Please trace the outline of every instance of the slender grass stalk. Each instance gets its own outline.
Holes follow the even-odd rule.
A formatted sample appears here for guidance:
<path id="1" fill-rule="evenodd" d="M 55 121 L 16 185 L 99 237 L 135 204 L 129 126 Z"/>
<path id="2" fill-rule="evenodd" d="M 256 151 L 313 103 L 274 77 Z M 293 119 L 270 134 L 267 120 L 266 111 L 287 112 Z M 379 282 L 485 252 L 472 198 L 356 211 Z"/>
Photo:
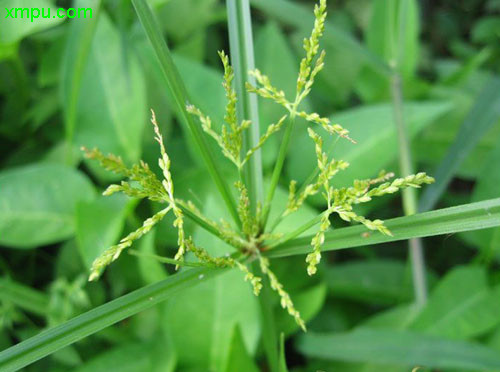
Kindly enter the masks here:
<path id="1" fill-rule="evenodd" d="M 407 20 L 408 0 L 402 0 L 399 10 L 399 22 L 398 39 L 396 45 L 397 56 L 393 74 L 391 81 L 391 92 L 394 116 L 394 120 L 397 128 L 399 149 L 399 163 L 401 176 L 404 177 L 414 173 L 413 164 L 411 153 L 410 143 L 404 118 L 403 99 L 403 95 L 401 77 L 399 72 L 401 64 L 404 58 L 404 45 L 406 24 Z M 415 295 L 416 303 L 423 306 L 427 300 L 427 287 L 425 269 L 424 250 L 421 240 L 417 239 L 410 239 L 409 244 L 410 260 L 412 268 L 413 283 Z M 403 209 L 406 216 L 412 215 L 416 213 L 418 208 L 417 193 L 413 187 L 402 190 Z"/>
<path id="2" fill-rule="evenodd" d="M 295 120 L 295 116 L 291 116 L 288 122 L 280 147 L 277 159 L 273 171 L 270 185 L 267 193 L 262 212 L 261 230 L 264 231 L 268 220 L 272 202 L 281 174 L 286 157 L 290 142 L 293 130 Z"/>
<path id="3" fill-rule="evenodd" d="M 18 370 L 60 349 L 157 304 L 171 297 L 179 291 L 193 286 L 226 271 L 226 269 L 193 268 L 171 276 L 163 281 L 144 287 L 91 310 L 60 325 L 39 334 L 10 348 L 0 352 L 0 371 L 5 372 Z M 367 229 L 363 226 L 354 226 L 326 232 L 324 250 L 337 250 L 420 237 L 448 234 L 500 226 L 500 198 L 485 201 L 388 220 L 385 225 L 393 232 L 393 237 L 377 233 L 368 236 L 364 235 Z M 264 254 L 269 257 L 281 257 L 306 253 L 310 252 L 310 241 L 312 236 L 290 240 Z"/>
<path id="4" fill-rule="evenodd" d="M 240 121 L 245 119 L 251 120 L 252 124 L 248 131 L 244 131 L 243 154 L 258 144 L 260 135 L 260 131 L 257 96 L 253 93 L 246 92 L 245 83 L 248 82 L 255 86 L 255 78 L 249 75 L 248 71 L 255 69 L 253 41 L 250 8 L 248 0 L 227 0 L 228 27 L 232 65 L 234 69 L 235 79 L 234 84 L 236 93 L 238 98 L 237 107 L 237 112 Z M 261 151 L 259 148 L 248 161 L 244 170 L 243 179 L 248 190 L 250 199 L 254 212 L 257 210 L 257 203 L 262 203 L 263 199 L 263 175 L 261 155 Z"/>
<path id="5" fill-rule="evenodd" d="M 395 74 L 392 79 L 391 87 L 395 122 L 398 130 L 398 136 L 399 150 L 400 154 L 399 159 L 401 176 L 404 177 L 413 173 L 413 168 L 410 151 L 410 146 L 404 120 L 401 83 L 399 75 Z M 417 304 L 422 305 L 426 303 L 427 299 L 427 287 L 425 269 L 425 263 L 422 243 L 420 239 L 416 238 L 409 240 L 409 249 L 412 272 L 415 297 Z M 412 188 L 402 190 L 403 209 L 406 216 L 410 216 L 417 212 L 417 197 L 416 190 Z"/>
<path id="6" fill-rule="evenodd" d="M 245 87 L 246 81 L 255 86 L 256 82 L 254 77 L 247 72 L 255 69 L 250 6 L 248 0 L 227 0 L 228 27 L 232 62 L 235 75 L 235 88 L 238 99 L 237 112 L 240 120 L 247 119 L 253 121 L 249 131 L 244 133 L 243 154 L 258 144 L 260 135 L 257 96 L 253 93 L 249 93 Z M 278 343 L 269 283 L 265 283 L 258 298 L 263 328 L 262 343 L 268 363 L 271 372 L 278 372 Z M 244 169 L 243 178 L 248 190 L 252 209 L 256 214 L 258 209 L 258 204 L 262 205 L 264 197 L 263 184 L 263 174 L 260 148 L 251 158 Z M 260 277 L 265 277 L 261 271 L 259 264 L 255 263 L 252 270 Z"/>
<path id="7" fill-rule="evenodd" d="M 193 138 L 210 174 L 216 185 L 231 215 L 239 227 L 241 223 L 238 216 L 235 202 L 227 183 L 222 174 L 212 154 L 211 150 L 206 141 L 201 127 L 194 122 L 191 115 L 186 111 L 186 105 L 189 101 L 186 90 L 180 76 L 174 63 L 168 47 L 162 35 L 159 27 L 149 6 L 145 0 L 132 0 L 133 5 L 157 56 L 171 92 L 176 104 L 176 107 L 182 123 L 186 124 L 189 129 L 189 132 Z"/>

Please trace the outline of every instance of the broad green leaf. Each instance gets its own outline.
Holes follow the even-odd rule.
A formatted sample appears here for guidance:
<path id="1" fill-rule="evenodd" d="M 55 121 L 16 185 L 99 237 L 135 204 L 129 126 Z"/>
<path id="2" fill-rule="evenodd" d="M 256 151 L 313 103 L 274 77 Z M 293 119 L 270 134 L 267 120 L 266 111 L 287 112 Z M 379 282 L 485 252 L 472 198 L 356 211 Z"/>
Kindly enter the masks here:
<path id="1" fill-rule="evenodd" d="M 388 77 L 391 71 L 388 65 L 377 55 L 360 43 L 356 38 L 335 25 L 327 19 L 325 26 L 324 43 L 340 46 L 344 52 L 352 54 L 354 58 L 359 59 L 373 67 L 376 71 Z M 252 5 L 262 11 L 286 24 L 303 29 L 310 30 L 314 22 L 314 17 L 311 10 L 313 6 L 307 7 L 301 6 L 292 1 L 286 0 L 275 0 L 271 1 L 263 0 L 251 0 Z"/>
<path id="2" fill-rule="evenodd" d="M 0 244 L 17 248 L 32 248 L 42 245 L 54 243 L 71 237 L 75 231 L 74 213 L 76 205 L 79 201 L 89 201 L 93 199 L 95 193 L 91 182 L 79 171 L 61 165 L 51 164 L 37 164 L 4 171 L 0 173 L 0 231 Z"/>
<path id="3" fill-rule="evenodd" d="M 369 303 L 382 304 L 392 304 L 411 300 L 413 293 L 411 281 L 411 274 L 403 262 L 390 260 L 373 260 L 371 261 L 364 261 L 341 263 L 330 266 L 327 269 L 325 275 L 328 288 L 331 294 L 336 297 L 347 298 Z"/>
<path id="4" fill-rule="evenodd" d="M 141 153 L 142 132 L 147 119 L 146 100 L 144 80 L 137 60 L 130 50 L 124 47 L 118 32 L 106 15 L 102 13 L 99 18 L 95 35 L 93 39 L 87 65 L 82 80 L 78 103 L 74 140 L 79 145 L 83 145 L 89 148 L 97 147 L 105 153 L 112 153 L 123 156 L 127 161 L 137 161 Z"/>
<path id="5" fill-rule="evenodd" d="M 123 227 L 127 213 L 130 208 L 127 208 L 127 203 L 130 207 L 130 200 L 125 196 L 116 194 L 108 197 L 102 196 L 93 201 L 81 202 L 76 206 L 76 238 L 80 255 L 87 269 L 90 269 L 92 262 L 108 248 L 119 240 Z"/>
<path id="6" fill-rule="evenodd" d="M 51 2 L 43 0 L 2 0 L 0 17 L 2 21 L 0 24 L 0 44 L 13 44 L 19 42 L 25 37 L 35 33 L 55 26 L 61 23 L 64 19 L 57 17 L 57 9 Z M 7 10 L 9 10 L 10 16 Z"/>
<path id="7" fill-rule="evenodd" d="M 412 324 L 410 329 L 444 337 L 456 339 L 466 339 L 483 334 L 492 328 L 500 322 L 500 298 L 498 290 L 493 291 L 488 286 L 484 269 L 477 267 L 461 267 L 453 270 L 440 282 L 433 292 L 426 306 Z"/>
<path id="8" fill-rule="evenodd" d="M 500 167 L 498 166 L 500 163 L 500 143 L 497 139 L 497 145 L 491 152 L 479 173 L 480 175 L 476 185 L 474 188 L 471 201 L 476 201 L 498 196 L 500 193 Z M 473 232 L 464 233 L 463 235 L 465 239 L 481 249 L 484 255 L 489 258 L 493 258 L 493 256 L 498 256 L 500 248 L 500 228 L 493 229 L 489 229 Z"/>
<path id="9" fill-rule="evenodd" d="M 349 333 L 339 334 L 320 334 L 308 333 L 299 338 L 298 345 L 299 350 L 307 356 L 325 359 L 358 362 L 367 362 L 381 364 L 393 364 L 405 366 L 412 368 L 416 366 L 423 366 L 431 368 L 456 368 L 462 370 L 493 370 L 500 369 L 500 356 L 497 352 L 482 345 L 460 341 L 455 341 L 428 335 L 404 331 L 395 331 L 360 329 Z"/>
<path id="10" fill-rule="evenodd" d="M 145 284 L 149 284 L 157 282 L 166 278 L 168 275 L 165 269 L 162 264 L 155 260 L 150 258 L 144 257 L 137 257 L 138 261 L 139 270 L 144 280 Z M 155 245 L 155 241 L 156 229 L 154 229 L 147 234 L 148 235 L 143 236 L 139 242 L 137 242 L 137 249 L 140 253 L 148 255 L 152 255 L 156 254 Z"/>
<path id="11" fill-rule="evenodd" d="M 130 344 L 121 345 L 108 350 L 85 362 L 82 367 L 74 369 L 75 372 L 106 372 L 114 370 L 118 370 L 122 372 L 142 372 L 146 371 L 157 372 L 173 372 L 175 365 L 175 358 L 170 350 L 162 350 L 162 358 L 159 358 L 160 354 L 158 348 L 153 343 L 128 343 Z M 163 344 L 162 340 L 157 340 L 158 343 Z"/>
<path id="12" fill-rule="evenodd" d="M 259 368 L 255 364 L 251 356 L 248 352 L 242 338 L 241 332 L 237 325 L 232 332 L 231 345 L 229 349 L 229 353 L 228 357 L 227 362 L 224 369 L 225 372 L 232 372 L 236 371 L 241 372 L 259 372 Z"/>
<path id="13" fill-rule="evenodd" d="M 479 20 L 473 27 L 471 36 L 473 41 L 483 43 L 497 43 L 500 39 L 500 34 L 498 30 L 500 29 L 500 17 L 496 16 L 489 17 L 484 17 Z"/>
<path id="14" fill-rule="evenodd" d="M 310 320 L 320 311 L 326 298 L 327 290 L 325 283 L 321 283 L 311 288 L 298 292 L 290 293 L 296 309 L 300 312 L 302 318 L 306 323 Z M 283 332 L 285 336 L 290 335 L 299 330 L 300 328 L 292 317 L 279 306 L 278 305 L 275 317 L 276 318 L 277 328 L 279 332 Z"/>
<path id="15" fill-rule="evenodd" d="M 257 301 L 249 284 L 244 281 L 244 274 L 237 270 L 232 270 L 196 287 L 184 291 L 167 303 L 165 309 L 166 329 L 174 344 L 180 363 L 202 367 L 208 370 L 222 370 L 230 346 L 232 329 L 236 326 L 240 328 L 245 347 L 251 354 L 255 352 L 259 335 L 259 325 Z M 206 249 L 213 256 L 218 256 L 231 252 L 231 248 L 204 230 L 198 228 L 194 234 L 194 243 Z M 216 202 L 214 196 L 209 196 L 204 205 L 204 213 L 213 218 L 219 216 L 224 215 L 221 204 Z"/>
<path id="16" fill-rule="evenodd" d="M 178 42 L 185 39 L 198 30 L 202 30 L 211 24 L 216 17 L 218 8 L 218 4 L 217 0 L 169 0 L 159 11 L 158 18 L 161 22 L 161 25 L 174 40 Z"/>
<path id="17" fill-rule="evenodd" d="M 414 0 L 405 1 L 389 0 L 374 0 L 372 4 L 372 16 L 370 25 L 366 32 L 365 40 L 369 49 L 379 56 L 390 66 L 394 66 L 399 72 L 404 80 L 411 80 L 415 73 L 419 56 L 419 21 L 418 2 Z M 358 91 L 365 100 L 370 101 L 383 99 L 389 97 L 390 80 L 370 69 L 364 69 L 358 81 Z"/>
<path id="18" fill-rule="evenodd" d="M 420 306 L 414 303 L 412 304 L 408 304 L 400 305 L 378 313 L 364 321 L 359 326 L 359 328 L 381 329 L 401 330 L 408 330 L 409 325 L 413 323 L 416 317 L 420 314 L 421 310 Z"/>
<path id="19" fill-rule="evenodd" d="M 284 218 L 280 224 L 276 228 L 276 232 L 284 234 L 293 231 L 302 225 L 304 222 L 316 217 L 317 213 L 314 209 L 306 204 L 304 205 L 297 211 Z M 286 208 L 286 206 L 288 199 L 288 191 L 278 186 L 276 190 L 271 209 L 269 220 L 272 224 L 277 219 Z M 314 227 L 303 233 L 314 234 L 318 228 Z"/>
<path id="20" fill-rule="evenodd" d="M 296 79 L 298 71 L 298 59 L 293 53 L 283 33 L 275 22 L 269 22 L 260 29 L 257 33 L 255 42 L 256 66 L 265 74 L 270 78 L 274 86 L 284 91 L 289 100 L 293 100 L 296 89 Z M 265 132 L 268 125 L 278 120 L 285 112 L 282 107 L 269 100 L 259 99 L 260 127 L 261 132 Z M 270 137 L 268 144 L 263 147 L 263 157 L 264 167 L 268 167 L 273 165 L 278 151 L 280 134 Z M 280 63 L 275 63 L 278 59 Z"/>
<path id="21" fill-rule="evenodd" d="M 328 149 L 333 145 L 333 157 L 349 161 L 350 167 L 334 176 L 334 181 L 337 186 L 351 185 L 354 179 L 362 179 L 376 176 L 380 170 L 387 168 L 396 160 L 398 152 L 396 129 L 393 120 L 393 107 L 389 104 L 377 104 L 348 110 L 335 114 L 332 118 L 332 122 L 340 124 L 350 131 L 350 135 L 358 144 L 353 144 L 347 140 L 324 136 L 324 148 Z M 405 112 L 412 138 L 424 128 L 452 108 L 449 103 L 436 101 L 427 102 L 409 103 L 405 104 Z M 295 144 L 296 151 L 290 151 L 289 162 L 287 170 L 290 177 L 299 181 L 305 181 L 312 170 L 311 164 L 316 164 L 314 145 L 304 129 L 304 134 Z M 319 129 L 319 133 L 324 133 Z"/>
<path id="22" fill-rule="evenodd" d="M 93 17 L 90 19 L 77 19 L 72 21 L 69 27 L 68 35 L 64 47 L 64 52 L 61 64 L 60 74 L 61 84 L 59 85 L 60 91 L 60 100 L 62 105 L 65 125 L 66 137 L 68 144 L 72 142 L 75 130 L 77 116 L 78 104 L 84 75 L 89 57 L 90 51 L 100 15 L 101 0 L 93 0 L 89 2 L 84 0 L 79 0 L 74 4 L 93 8 Z M 70 153 L 65 157 L 69 160 L 73 159 L 72 154 Z"/>

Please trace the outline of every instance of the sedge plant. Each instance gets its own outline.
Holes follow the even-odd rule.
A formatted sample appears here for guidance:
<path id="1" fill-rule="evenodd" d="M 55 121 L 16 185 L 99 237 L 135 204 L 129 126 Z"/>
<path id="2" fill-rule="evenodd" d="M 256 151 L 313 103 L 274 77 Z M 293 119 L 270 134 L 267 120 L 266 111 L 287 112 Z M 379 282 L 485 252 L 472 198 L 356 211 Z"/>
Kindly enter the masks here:
<path id="1" fill-rule="evenodd" d="M 394 174 L 382 172 L 374 179 L 354 180 L 351 187 L 334 188 L 331 181 L 336 174 L 346 169 L 350 165 L 344 160 L 331 158 L 323 149 L 323 136 L 337 136 L 356 145 L 348 130 L 315 112 L 306 112 L 301 109 L 301 104 L 311 91 L 316 77 L 324 67 L 326 52 L 320 49 L 320 40 L 324 31 L 326 15 L 326 0 L 320 0 L 314 10 L 315 22 L 310 36 L 303 41 L 305 55 L 300 63 L 296 86 L 295 98 L 287 98 L 283 91 L 273 85 L 269 77 L 257 69 L 248 73 L 255 78 L 256 84 L 246 83 L 247 91 L 284 107 L 287 113 L 275 123 L 269 124 L 255 146 L 244 151 L 244 134 L 253 125 L 249 119 L 238 120 L 236 110 L 238 98 L 233 86 L 234 72 L 227 55 L 222 50 L 219 54 L 224 69 L 223 84 L 227 99 L 223 125 L 215 126 L 211 118 L 194 105 L 187 105 L 186 110 L 197 119 L 205 135 L 217 143 L 223 155 L 233 164 L 238 180 L 234 185 L 238 195 L 237 210 L 238 222 L 215 221 L 205 216 L 192 201 L 179 199 L 175 196 L 174 185 L 170 169 L 171 162 L 153 110 L 151 120 L 161 154 L 158 163 L 162 176 L 160 180 L 144 161 L 129 167 L 118 156 L 102 154 L 98 149 L 84 149 L 88 158 L 95 159 L 106 169 L 124 177 L 122 183 L 109 185 L 103 195 L 122 193 L 134 198 L 148 199 L 163 206 L 161 210 L 143 222 L 142 226 L 125 237 L 117 244 L 107 249 L 93 262 L 88 280 L 97 280 L 106 268 L 137 240 L 147 233 L 169 213 L 174 215 L 173 227 L 178 231 L 177 252 L 173 258 L 160 257 L 160 261 L 172 264 L 177 268 L 184 266 L 206 266 L 210 268 L 235 268 L 243 272 L 246 280 L 250 282 L 255 296 L 259 295 L 263 281 L 259 275 L 266 276 L 272 289 L 280 298 L 281 305 L 295 320 L 302 329 L 306 331 L 306 326 L 285 287 L 274 273 L 269 259 L 263 253 L 289 241 L 311 227 L 318 225 L 317 231 L 310 242 L 310 252 L 305 259 L 308 275 L 314 275 L 321 260 L 321 249 L 333 215 L 349 222 L 356 222 L 380 234 L 391 235 L 390 231 L 381 219 L 371 220 L 355 212 L 356 204 L 370 202 L 372 198 L 394 193 L 406 188 L 417 188 L 433 182 L 433 178 L 423 173 L 393 179 Z M 307 131 L 316 154 L 314 177 L 299 187 L 293 179 L 289 185 L 288 204 L 273 223 L 269 223 L 269 214 L 288 150 L 292 129 L 296 125 L 301 125 L 301 130 Z M 271 137 L 280 131 L 284 132 L 270 184 L 263 203 L 257 202 L 253 206 L 243 174 L 250 160 Z M 321 193 L 327 206 L 313 221 L 307 221 L 295 231 L 282 236 L 275 231 L 279 223 L 303 207 L 308 198 Z M 234 254 L 214 258 L 184 230 L 185 218 L 189 218 L 224 242 L 234 248 Z M 249 265 L 256 260 L 261 274 L 254 274 Z M 194 262 L 186 258 L 189 251 Z"/>

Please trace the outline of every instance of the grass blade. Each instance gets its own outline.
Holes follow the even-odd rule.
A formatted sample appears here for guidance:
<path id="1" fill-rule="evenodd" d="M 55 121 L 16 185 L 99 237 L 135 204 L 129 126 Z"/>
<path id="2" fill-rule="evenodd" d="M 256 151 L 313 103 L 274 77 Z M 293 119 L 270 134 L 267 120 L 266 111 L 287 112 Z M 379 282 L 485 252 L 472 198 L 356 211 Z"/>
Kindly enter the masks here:
<path id="1" fill-rule="evenodd" d="M 194 268 L 172 276 L 160 282 L 142 288 L 87 312 L 65 323 L 41 333 L 0 353 L 0 371 L 14 371 L 32 363 L 64 347 L 163 301 L 183 289 L 188 288 L 225 270 L 201 269 Z M 366 238 L 362 236 L 366 229 L 362 225 L 334 230 L 326 235 L 324 250 L 333 250 L 407 239 L 414 237 L 423 237 L 500 226 L 500 198 L 475 203 L 389 220 L 385 222 L 393 233 L 393 237 L 383 235 L 378 233 Z M 289 241 L 266 254 L 271 257 L 287 256 L 307 253 L 310 249 L 310 236 Z"/>
<path id="2" fill-rule="evenodd" d="M 386 220 L 385 223 L 394 236 L 387 236 L 376 232 L 365 238 L 366 228 L 360 225 L 332 230 L 325 235 L 324 251 L 343 249 L 422 237 L 449 234 L 465 231 L 476 230 L 500 226 L 500 198 L 488 200 L 439 210 Z M 282 257 L 307 253 L 311 250 L 310 243 L 313 236 L 309 236 L 288 241 L 265 253 L 270 257 Z"/>
<path id="3" fill-rule="evenodd" d="M 225 270 L 201 269 L 191 269 L 169 277 L 160 282 L 144 287 L 89 311 L 63 324 L 43 332 L 0 353 L 0 370 L 5 372 L 18 370 L 58 350 L 124 319 L 159 303 L 181 290 L 190 287 L 224 271 Z"/>
<path id="4" fill-rule="evenodd" d="M 438 369 L 475 370 L 487 371 L 498 370 L 500 366 L 500 357 L 497 351 L 478 344 L 467 342 L 450 340 L 413 332 L 384 330 L 359 329 L 352 332 L 341 334 L 317 334 L 311 333 L 303 335 L 299 340 L 298 348 L 308 356 L 331 360 L 339 360 L 353 362 L 367 362 L 381 364 L 389 364 L 405 366 L 412 368 L 418 365 Z"/>
<path id="5" fill-rule="evenodd" d="M 160 29 L 149 6 L 145 0 L 132 0 L 134 7 L 157 56 L 171 92 L 176 104 L 177 111 L 182 123 L 186 124 L 206 165 L 209 172 L 217 187 L 233 218 L 238 225 L 240 224 L 235 202 L 227 183 L 215 161 L 210 149 L 205 139 L 204 134 L 200 126 L 195 123 L 191 115 L 186 112 L 186 103 L 189 102 L 188 96 L 183 83 L 172 59 L 171 54 L 165 41 L 162 36 Z"/>
<path id="6" fill-rule="evenodd" d="M 230 38 L 231 59 L 235 75 L 235 88 L 238 99 L 238 104 L 237 108 L 239 119 L 248 119 L 252 121 L 249 131 L 245 133 L 243 154 L 258 144 L 260 135 L 257 98 L 255 94 L 247 92 L 245 85 L 246 81 L 256 86 L 255 78 L 248 75 L 248 71 L 255 68 L 250 8 L 248 0 L 228 0 L 227 5 L 229 40 Z M 262 338 L 263 346 L 271 372 L 278 372 L 278 343 L 272 303 L 270 297 L 269 283 L 265 284 L 258 299 L 262 322 L 263 333 Z M 263 204 L 263 175 L 261 155 L 261 150 L 257 150 L 250 159 L 244 170 L 244 180 L 249 192 L 252 208 L 257 212 L 257 203 Z M 261 277 L 262 275 L 259 266 L 255 263 L 254 268 Z"/>
<path id="7" fill-rule="evenodd" d="M 248 75 L 248 71 L 255 69 L 252 29 L 250 9 L 248 0 L 227 0 L 228 27 L 231 55 L 231 60 L 235 75 L 235 88 L 238 99 L 237 111 L 238 111 L 239 120 L 247 119 L 252 121 L 249 131 L 244 133 L 244 153 L 258 144 L 260 135 L 257 96 L 253 93 L 248 93 L 245 87 L 246 80 L 253 85 L 256 85 L 255 78 Z M 245 183 L 247 187 L 252 205 L 255 211 L 258 202 L 262 203 L 263 199 L 263 176 L 261 155 L 261 151 L 259 148 L 250 159 L 245 167 L 244 176 Z"/>
<path id="8" fill-rule="evenodd" d="M 353 54 L 359 59 L 364 61 L 381 74 L 389 77 L 391 74 L 391 69 L 384 61 L 349 34 L 333 25 L 332 23 L 327 21 L 325 25 L 324 41 L 329 44 L 338 46 Z M 314 17 L 308 9 L 291 1 L 285 0 L 251 0 L 251 4 L 255 7 L 280 21 L 292 26 L 308 29 L 314 21 Z"/>
<path id="9" fill-rule="evenodd" d="M 436 171 L 432 174 L 436 179 L 435 183 L 427 187 L 421 196 L 419 206 L 419 211 L 427 211 L 432 209 L 436 204 L 459 167 L 465 159 L 485 134 L 498 120 L 500 116 L 500 78 L 496 77 L 488 82 L 477 98 L 474 105 L 466 117 L 462 125 L 455 141 L 450 147 L 447 154 L 438 167 Z"/>

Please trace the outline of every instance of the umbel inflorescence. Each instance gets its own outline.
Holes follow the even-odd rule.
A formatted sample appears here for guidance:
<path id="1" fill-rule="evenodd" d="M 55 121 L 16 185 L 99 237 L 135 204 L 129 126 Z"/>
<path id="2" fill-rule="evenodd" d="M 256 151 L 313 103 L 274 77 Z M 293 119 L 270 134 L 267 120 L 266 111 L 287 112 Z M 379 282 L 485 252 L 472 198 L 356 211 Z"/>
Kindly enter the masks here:
<path id="1" fill-rule="evenodd" d="M 184 260 L 186 252 L 191 252 L 200 264 L 215 268 L 237 268 L 245 274 L 245 279 L 251 283 L 255 295 L 259 295 L 263 280 L 247 267 L 250 262 L 257 260 L 262 274 L 268 277 L 270 286 L 281 297 L 281 304 L 305 331 L 305 324 L 287 292 L 270 268 L 270 263 L 263 253 L 284 242 L 287 239 L 274 231 L 279 222 L 302 207 L 307 198 L 321 192 L 326 202 L 326 208 L 316 219 L 320 226 L 311 242 L 311 251 L 306 258 L 308 275 L 315 274 L 321 258 L 321 248 L 330 225 L 330 217 L 335 214 L 345 221 L 355 221 L 383 234 L 391 234 L 381 219 L 370 220 L 354 212 L 354 205 L 368 202 L 374 197 L 390 194 L 407 187 L 416 187 L 433 182 L 432 178 L 422 173 L 392 180 L 393 174 L 380 173 L 376 179 L 355 180 L 352 187 L 336 188 L 329 184 L 334 175 L 350 166 L 345 160 L 331 159 L 323 149 L 323 141 L 317 130 L 323 130 L 328 135 L 336 135 L 355 143 L 349 136 L 348 130 L 315 113 L 300 111 L 300 104 L 311 91 L 315 78 L 324 66 L 325 52 L 321 50 L 319 42 L 324 30 L 326 14 L 326 0 L 321 0 L 314 8 L 315 21 L 311 36 L 304 40 L 305 55 L 300 64 L 294 100 L 289 100 L 281 90 L 273 86 L 269 78 L 258 70 L 250 71 L 258 86 L 247 83 L 247 90 L 284 107 L 288 112 L 275 123 L 270 125 L 253 148 L 243 151 L 243 133 L 253 124 L 248 120 L 238 121 L 236 111 L 237 97 L 232 85 L 234 74 L 227 55 L 223 52 L 219 52 L 224 69 L 223 87 L 226 93 L 227 101 L 223 125 L 220 134 L 212 127 L 212 119 L 192 104 L 186 107 L 187 111 L 198 118 L 205 133 L 216 141 L 225 156 L 236 166 L 240 179 L 235 184 L 239 197 L 237 210 L 240 222 L 238 227 L 224 221 L 216 222 L 203 215 L 192 202 L 176 198 L 170 168 L 170 162 L 153 110 L 151 122 L 162 154 L 158 162 L 164 179 L 159 179 L 144 161 L 127 168 L 121 158 L 113 155 L 104 155 L 98 150 L 85 150 L 87 157 L 98 160 L 103 167 L 120 175 L 127 179 L 118 184 L 110 185 L 104 192 L 104 196 L 120 192 L 134 198 L 144 198 L 166 205 L 159 212 L 144 221 L 141 227 L 127 235 L 117 244 L 107 249 L 93 262 L 89 280 L 96 280 L 108 265 L 118 258 L 123 250 L 131 246 L 133 242 L 147 233 L 170 212 L 175 216 L 173 226 L 178 232 L 178 250 L 173 259 L 169 259 L 176 267 L 193 264 Z M 310 126 L 305 126 L 316 152 L 317 161 L 314 179 L 298 188 L 296 181 L 290 181 L 288 203 L 278 219 L 271 225 L 266 224 L 274 190 L 270 190 L 264 205 L 252 206 L 242 175 L 242 170 L 253 155 L 273 135 L 283 129 L 290 131 L 297 118 L 303 118 Z M 184 230 L 185 215 L 236 249 L 236 254 L 213 258 L 205 248 L 198 245 Z M 278 162 L 272 177 L 280 175 L 282 163 Z M 280 151 L 288 149 L 284 140 Z"/>

